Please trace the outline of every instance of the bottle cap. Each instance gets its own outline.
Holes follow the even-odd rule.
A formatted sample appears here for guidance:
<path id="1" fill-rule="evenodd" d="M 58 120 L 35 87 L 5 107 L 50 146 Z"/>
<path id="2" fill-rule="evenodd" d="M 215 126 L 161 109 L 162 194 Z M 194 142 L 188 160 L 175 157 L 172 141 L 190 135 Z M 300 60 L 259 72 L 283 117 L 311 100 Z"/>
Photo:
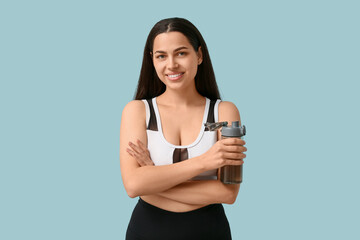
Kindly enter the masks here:
<path id="1" fill-rule="evenodd" d="M 241 137 L 245 135 L 246 133 L 246 129 L 244 125 L 240 126 L 238 125 L 240 124 L 239 121 L 233 121 L 231 126 L 223 126 L 221 130 L 221 132 L 222 136 L 231 137 Z"/>

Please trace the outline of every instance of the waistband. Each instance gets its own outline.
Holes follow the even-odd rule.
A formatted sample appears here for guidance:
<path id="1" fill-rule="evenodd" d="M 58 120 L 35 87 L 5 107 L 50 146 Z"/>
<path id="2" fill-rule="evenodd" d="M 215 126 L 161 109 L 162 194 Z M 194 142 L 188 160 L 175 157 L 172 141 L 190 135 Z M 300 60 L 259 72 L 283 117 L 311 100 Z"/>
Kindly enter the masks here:
<path id="1" fill-rule="evenodd" d="M 188 215 L 197 214 L 211 210 L 216 210 L 214 211 L 218 210 L 216 209 L 223 210 L 223 208 L 222 204 L 210 204 L 200 208 L 189 211 L 183 212 L 175 212 L 166 210 L 153 205 L 145 201 L 140 197 L 139 196 L 138 204 L 143 207 L 149 210 L 156 211 L 160 212 L 164 214 L 177 215 Z"/>

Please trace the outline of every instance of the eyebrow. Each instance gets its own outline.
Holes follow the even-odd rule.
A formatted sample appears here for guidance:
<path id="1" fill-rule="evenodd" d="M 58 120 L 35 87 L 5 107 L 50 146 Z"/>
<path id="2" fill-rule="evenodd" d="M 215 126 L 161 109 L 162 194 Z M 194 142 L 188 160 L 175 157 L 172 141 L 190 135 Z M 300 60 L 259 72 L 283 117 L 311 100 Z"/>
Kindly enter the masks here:
<path id="1" fill-rule="evenodd" d="M 176 52 L 183 49 L 189 49 L 187 47 L 183 46 L 178 48 L 177 48 L 173 51 Z M 165 51 L 159 50 L 157 51 L 153 54 L 160 53 L 167 53 Z"/>

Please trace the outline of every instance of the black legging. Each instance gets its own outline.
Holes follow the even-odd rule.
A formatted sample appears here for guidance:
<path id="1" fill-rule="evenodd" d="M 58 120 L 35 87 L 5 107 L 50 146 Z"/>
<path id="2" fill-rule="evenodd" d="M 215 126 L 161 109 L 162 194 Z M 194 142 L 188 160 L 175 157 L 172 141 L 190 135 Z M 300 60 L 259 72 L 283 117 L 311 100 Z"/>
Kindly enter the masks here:
<path id="1" fill-rule="evenodd" d="M 132 214 L 126 235 L 126 240 L 203 240 L 231 240 L 231 234 L 229 224 L 224 211 L 222 204 L 212 204 L 192 211 L 181 213 L 166 211 L 150 204 L 140 198 Z"/>

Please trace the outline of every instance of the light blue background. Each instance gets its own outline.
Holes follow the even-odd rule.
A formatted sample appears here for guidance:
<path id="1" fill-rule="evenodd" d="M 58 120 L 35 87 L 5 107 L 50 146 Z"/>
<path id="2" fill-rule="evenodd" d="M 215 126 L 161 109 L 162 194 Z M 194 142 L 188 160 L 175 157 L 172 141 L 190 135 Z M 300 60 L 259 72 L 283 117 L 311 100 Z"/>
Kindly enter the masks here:
<path id="1" fill-rule="evenodd" d="M 249 130 L 246 138 L 248 150 L 244 171 L 244 179 L 236 204 L 225 206 L 231 226 L 234 239 L 359 239 L 359 192 L 359 106 L 360 55 L 359 14 L 360 6 L 358 1 L 322 1 L 316 0 L 284 1 L 133 1 L 35 1 L 0 1 L 0 102 L 1 106 L 0 143 L 0 185 L 0 239 L 124 239 L 127 224 L 136 200 L 128 197 L 122 184 L 118 157 L 119 131 L 122 108 L 132 99 L 137 83 L 144 44 L 151 27 L 160 19 L 176 16 L 187 18 L 199 28 L 207 43 L 223 99 L 234 102 L 239 108 L 242 120 Z"/>

